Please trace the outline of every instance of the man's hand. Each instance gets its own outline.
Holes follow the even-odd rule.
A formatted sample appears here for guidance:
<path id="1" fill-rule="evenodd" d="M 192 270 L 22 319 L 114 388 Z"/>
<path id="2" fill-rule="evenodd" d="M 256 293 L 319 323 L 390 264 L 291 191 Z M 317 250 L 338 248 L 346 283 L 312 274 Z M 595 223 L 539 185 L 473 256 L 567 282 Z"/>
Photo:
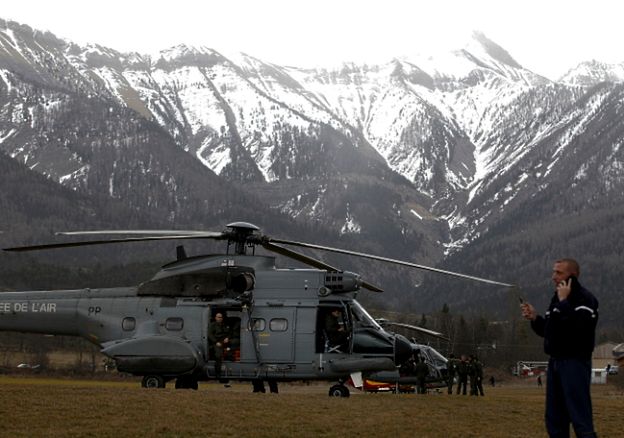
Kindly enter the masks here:
<path id="1" fill-rule="evenodd" d="M 563 301 L 563 300 L 567 299 L 571 291 L 571 285 L 572 279 L 570 278 L 567 280 L 561 281 L 561 282 L 557 284 L 557 294 L 559 301 Z"/>
<path id="2" fill-rule="evenodd" d="M 537 318 L 537 313 L 535 309 L 531 304 L 527 303 L 524 303 L 520 305 L 522 313 L 522 316 L 526 319 L 533 321 Z"/>

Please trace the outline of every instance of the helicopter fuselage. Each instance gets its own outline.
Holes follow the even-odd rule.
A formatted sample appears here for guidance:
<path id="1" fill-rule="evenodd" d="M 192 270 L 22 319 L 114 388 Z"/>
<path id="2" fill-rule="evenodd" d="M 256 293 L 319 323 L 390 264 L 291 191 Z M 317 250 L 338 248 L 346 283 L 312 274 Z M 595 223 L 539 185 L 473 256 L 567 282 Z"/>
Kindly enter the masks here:
<path id="1" fill-rule="evenodd" d="M 262 379 L 285 380 L 316 379 L 345 381 L 352 373 L 360 372 L 366 375 L 381 372 L 398 377 L 397 364 L 412 354 L 412 344 L 403 337 L 386 331 L 377 324 L 355 300 L 360 277 L 349 272 L 340 273 L 314 269 L 276 269 L 273 256 L 219 255 L 188 258 L 167 265 L 151 280 L 136 287 L 50 291 L 4 292 L 0 294 L 0 330 L 61 335 L 80 336 L 99 346 L 104 354 L 115 360 L 120 371 L 146 376 L 160 376 L 165 380 L 187 376 L 196 381 L 216 378 L 213 346 L 209 343 L 208 332 L 216 313 L 222 313 L 238 341 L 223 359 L 220 377 L 243 380 Z M 341 309 L 348 342 L 338 348 L 329 346 L 324 324 L 327 316 L 334 309 Z"/>

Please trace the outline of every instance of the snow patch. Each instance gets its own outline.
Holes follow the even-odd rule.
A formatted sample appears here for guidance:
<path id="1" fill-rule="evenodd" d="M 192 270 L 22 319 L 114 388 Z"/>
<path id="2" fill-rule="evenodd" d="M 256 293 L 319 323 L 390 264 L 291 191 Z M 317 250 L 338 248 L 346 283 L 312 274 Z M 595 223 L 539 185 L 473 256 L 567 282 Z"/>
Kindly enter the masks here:
<path id="1" fill-rule="evenodd" d="M 1 144 L 13 135 L 17 130 L 14 128 L 13 128 L 5 135 L 0 135 L 0 144 Z"/>
<path id="2" fill-rule="evenodd" d="M 9 76 L 10 72 L 4 69 L 0 69 L 0 77 L 5 83 L 7 87 L 7 93 L 10 93 L 12 89 L 11 80 L 10 82 Z"/>
<path id="3" fill-rule="evenodd" d="M 415 210 L 411 209 L 410 208 L 410 212 L 418 218 L 418 219 L 423 220 L 423 217 L 416 212 Z"/>
<path id="4" fill-rule="evenodd" d="M 64 184 L 70 181 L 77 180 L 81 179 L 87 176 L 90 167 L 87 163 L 87 165 L 85 165 L 73 172 L 60 177 L 59 182 L 60 184 Z"/>
<path id="5" fill-rule="evenodd" d="M 341 227 L 340 234 L 355 233 L 357 233 L 356 234 L 361 232 L 361 227 L 349 213 L 348 212 L 346 217 L 344 225 Z"/>
<path id="6" fill-rule="evenodd" d="M 207 167 L 217 174 L 220 175 L 225 167 L 232 162 L 230 149 L 225 145 L 221 143 L 205 158 L 205 155 L 210 146 L 209 140 L 205 140 L 197 151 L 196 155 L 199 160 Z"/>

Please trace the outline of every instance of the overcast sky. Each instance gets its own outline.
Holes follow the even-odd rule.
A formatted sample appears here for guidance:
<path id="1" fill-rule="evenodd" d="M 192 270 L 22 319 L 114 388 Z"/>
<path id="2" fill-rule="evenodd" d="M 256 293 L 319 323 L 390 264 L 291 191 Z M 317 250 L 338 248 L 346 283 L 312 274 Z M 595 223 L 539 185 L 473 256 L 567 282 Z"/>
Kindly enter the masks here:
<path id="1" fill-rule="evenodd" d="M 556 78 L 581 61 L 594 59 L 614 63 L 624 62 L 624 27 L 621 23 L 624 3 L 618 0 L 427 0 L 148 0 L 110 0 L 93 2 L 86 0 L 13 0 L 1 2 L 0 17 L 17 21 L 37 29 L 49 30 L 58 36 L 81 44 L 93 42 L 119 50 L 152 53 L 179 43 L 202 45 L 224 52 L 242 51 L 269 62 L 306 67 L 332 65 L 341 61 L 374 62 L 388 61 L 393 57 L 429 51 L 428 47 L 457 48 L 472 30 L 479 30 L 504 48 L 523 66 L 552 79 Z"/>

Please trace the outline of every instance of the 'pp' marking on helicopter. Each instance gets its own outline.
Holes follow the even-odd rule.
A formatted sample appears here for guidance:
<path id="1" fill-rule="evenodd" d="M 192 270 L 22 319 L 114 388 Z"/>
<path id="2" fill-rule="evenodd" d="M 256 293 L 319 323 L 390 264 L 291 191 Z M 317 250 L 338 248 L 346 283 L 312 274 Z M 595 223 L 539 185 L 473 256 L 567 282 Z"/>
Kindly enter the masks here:
<path id="1" fill-rule="evenodd" d="M 27 313 L 29 312 L 36 313 L 42 312 L 47 313 L 56 313 L 56 303 L 50 302 L 34 302 L 29 306 L 27 302 L 17 302 L 13 303 L 5 302 L 0 304 L 0 313 L 18 312 Z"/>

